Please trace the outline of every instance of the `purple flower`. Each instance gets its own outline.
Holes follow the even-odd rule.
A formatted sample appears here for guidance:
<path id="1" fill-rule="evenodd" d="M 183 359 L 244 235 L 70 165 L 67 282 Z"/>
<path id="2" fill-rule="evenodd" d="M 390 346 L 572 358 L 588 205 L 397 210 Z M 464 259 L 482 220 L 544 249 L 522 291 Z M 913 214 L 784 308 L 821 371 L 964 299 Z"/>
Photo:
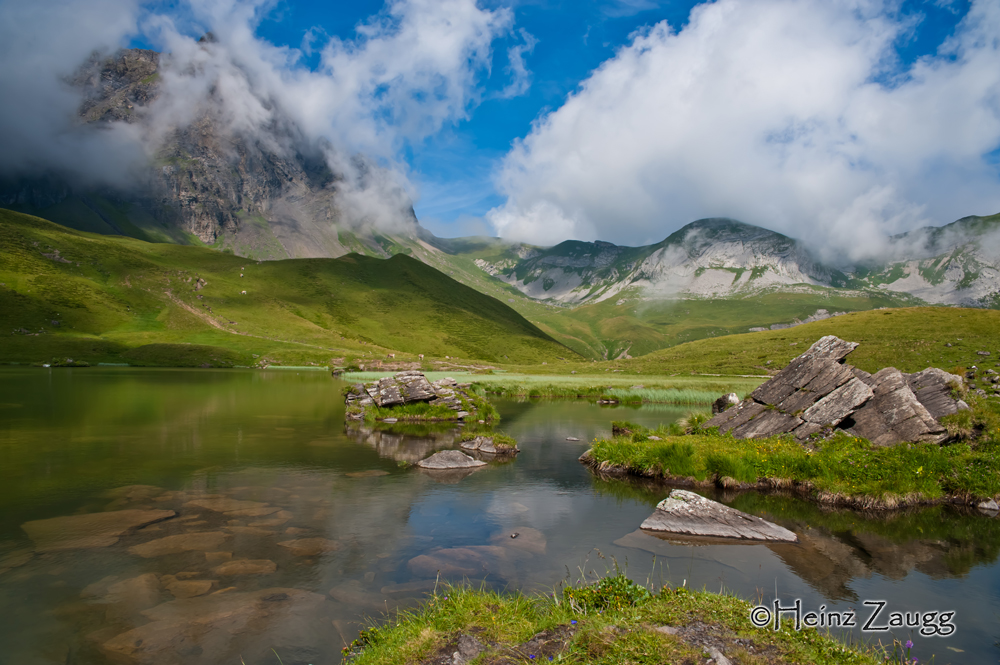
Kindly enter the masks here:
<path id="1" fill-rule="evenodd" d="M 905 648 L 909 649 L 913 647 L 913 644 L 911 640 L 907 640 L 905 644 L 904 643 Z"/>
<path id="2" fill-rule="evenodd" d="M 535 659 L 535 655 L 534 654 L 530 654 L 529 657 L 531 659 Z"/>
<path id="3" fill-rule="evenodd" d="M 574 625 L 578 622 L 575 620 L 571 620 L 571 624 L 575 624 Z"/>

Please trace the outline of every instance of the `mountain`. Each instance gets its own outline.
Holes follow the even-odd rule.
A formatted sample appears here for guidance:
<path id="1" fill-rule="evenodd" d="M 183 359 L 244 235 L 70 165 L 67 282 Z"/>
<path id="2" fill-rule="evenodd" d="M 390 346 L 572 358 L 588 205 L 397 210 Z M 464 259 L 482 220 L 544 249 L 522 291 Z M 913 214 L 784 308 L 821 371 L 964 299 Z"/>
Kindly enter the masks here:
<path id="1" fill-rule="evenodd" d="M 135 125 L 150 138 L 148 148 L 154 152 L 147 170 L 121 186 L 94 188 L 68 181 L 57 173 L 0 182 L 0 206 L 46 218 L 71 228 L 160 242 L 207 245 L 253 259 L 333 257 L 353 252 L 380 257 L 412 251 L 421 230 L 405 193 L 381 186 L 381 168 L 360 155 L 335 158 L 344 166 L 342 173 L 331 170 L 333 148 L 325 143 L 307 140 L 295 123 L 274 109 L 275 119 L 262 133 L 233 129 L 221 105 L 182 109 L 192 117 L 184 122 L 174 120 L 167 111 L 186 102 L 173 98 L 164 101 L 162 75 L 170 59 L 154 51 L 128 48 L 109 58 L 90 61 L 71 82 L 84 98 L 79 110 L 81 124 L 90 126 Z M 393 221 L 391 225 L 351 203 L 358 193 L 378 195 L 380 207 L 389 209 Z"/>
<path id="2" fill-rule="evenodd" d="M 0 352 L 2 362 L 49 362 L 54 357 L 97 362 L 178 365 L 339 364 L 351 362 L 379 366 L 394 351 L 392 362 L 417 361 L 419 353 L 447 364 L 457 357 L 476 362 L 541 363 L 576 356 L 504 303 L 465 286 L 420 261 L 401 254 L 383 260 L 352 253 L 339 258 L 291 259 L 258 262 L 211 249 L 84 233 L 16 212 L 0 210 L 0 327 L 5 336 Z"/>
<path id="3" fill-rule="evenodd" d="M 551 248 L 519 249 L 517 259 L 509 255 L 476 261 L 482 269 L 533 298 L 569 304 L 602 301 L 616 296 L 632 286 L 641 290 L 643 297 L 650 299 L 673 299 L 679 297 L 725 297 L 796 285 L 830 285 L 832 271 L 817 262 L 801 243 L 778 233 L 730 219 L 716 218 L 692 222 L 655 245 L 630 248 L 599 241 L 595 242 L 566 241 Z"/>
<path id="4" fill-rule="evenodd" d="M 884 263 L 858 266 L 845 285 L 873 287 L 897 293 L 907 293 L 930 303 L 981 307 L 1000 308 L 1000 214 L 986 217 L 970 216 L 941 227 L 929 227 L 891 237 L 888 255 L 892 258 Z"/>

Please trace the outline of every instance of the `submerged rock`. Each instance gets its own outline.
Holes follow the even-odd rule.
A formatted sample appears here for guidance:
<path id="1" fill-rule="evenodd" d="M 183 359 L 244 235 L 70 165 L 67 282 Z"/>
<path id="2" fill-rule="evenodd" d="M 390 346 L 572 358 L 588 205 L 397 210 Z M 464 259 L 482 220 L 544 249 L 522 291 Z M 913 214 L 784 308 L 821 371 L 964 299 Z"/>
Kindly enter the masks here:
<path id="1" fill-rule="evenodd" d="M 264 559 L 260 560 L 250 560 L 242 559 L 227 562 L 212 568 L 212 574 L 224 577 L 231 576 L 268 574 L 274 573 L 277 569 L 276 564 L 272 561 Z"/>
<path id="2" fill-rule="evenodd" d="M 121 633 L 103 642 L 99 650 L 110 661 L 127 665 L 155 665 L 179 663 L 202 665 L 240 661 L 241 654 L 249 662 L 264 662 L 274 646 L 284 655 L 296 648 L 313 649 L 313 642 L 324 626 L 329 626 L 329 619 L 323 618 L 324 596 L 294 588 L 270 588 L 252 592 L 229 592 L 168 601 L 141 612 L 149 623 Z M 312 658 L 302 662 L 318 662 Z"/>
<path id="3" fill-rule="evenodd" d="M 143 543 L 129 548 L 130 552 L 144 558 L 151 558 L 190 551 L 217 551 L 230 535 L 217 531 L 215 532 L 201 532 L 173 535 Z"/>
<path id="4" fill-rule="evenodd" d="M 336 551 L 340 549 L 340 544 L 335 541 L 322 538 L 305 538 L 279 542 L 278 545 L 289 550 L 293 554 L 297 556 L 312 557 L 318 556 L 325 553 Z"/>
<path id="5" fill-rule="evenodd" d="M 452 450 L 447 450 L 436 453 L 425 459 L 417 463 L 418 467 L 431 470 L 465 469 L 485 466 L 487 463 L 474 459 L 460 451 Z"/>
<path id="6" fill-rule="evenodd" d="M 731 432 L 735 438 L 761 438 L 791 432 L 799 441 L 818 435 L 827 435 L 836 427 L 880 445 L 890 445 L 906 441 L 941 443 L 947 439 L 947 432 L 936 419 L 968 406 L 951 394 L 963 385 L 962 378 L 934 368 L 907 375 L 894 368 L 886 368 L 872 375 L 844 363 L 844 359 L 858 344 L 827 335 L 819 340 L 768 381 L 760 386 L 745 400 L 716 415 L 705 424 L 709 427 L 718 427 L 720 432 Z"/>
<path id="7" fill-rule="evenodd" d="M 21 526 L 35 545 L 36 551 L 40 553 L 71 549 L 99 548 L 114 545 L 122 535 L 141 527 L 174 517 L 176 513 L 171 510 L 149 510 L 132 509 L 109 512 L 66 516 L 28 522 Z"/>
<path id="8" fill-rule="evenodd" d="M 668 497 L 659 503 L 655 512 L 641 524 L 642 529 L 694 536 L 792 542 L 797 541 L 797 537 L 793 532 L 755 516 L 739 511 L 686 490 L 673 490 Z"/>

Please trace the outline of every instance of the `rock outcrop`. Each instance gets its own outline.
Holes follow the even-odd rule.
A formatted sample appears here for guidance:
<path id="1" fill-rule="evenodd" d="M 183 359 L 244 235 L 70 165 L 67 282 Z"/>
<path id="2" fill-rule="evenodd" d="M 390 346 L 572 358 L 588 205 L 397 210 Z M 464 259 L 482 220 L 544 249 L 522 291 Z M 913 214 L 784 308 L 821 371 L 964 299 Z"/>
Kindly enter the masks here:
<path id="1" fill-rule="evenodd" d="M 517 446 L 509 446 L 502 443 L 497 443 L 493 436 L 476 436 L 475 438 L 461 442 L 460 447 L 466 450 L 493 455 L 515 455 L 520 452 Z"/>
<path id="2" fill-rule="evenodd" d="M 668 497 L 659 503 L 655 512 L 641 524 L 641 528 L 655 531 L 675 533 L 691 536 L 771 541 L 794 542 L 798 539 L 793 532 L 755 516 L 739 511 L 686 490 L 673 490 Z"/>
<path id="3" fill-rule="evenodd" d="M 485 466 L 486 463 L 475 459 L 459 451 L 451 450 L 447 450 L 436 453 L 416 464 L 423 469 L 437 470 L 464 469 Z"/>
<path id="4" fill-rule="evenodd" d="M 366 410 L 373 405 L 382 408 L 390 408 L 403 405 L 425 402 L 432 406 L 444 406 L 455 414 L 451 417 L 429 417 L 403 416 L 404 420 L 453 420 L 478 419 L 472 396 L 466 391 L 470 384 L 459 384 L 453 379 L 447 377 L 432 383 L 428 381 L 422 372 L 409 369 L 367 384 L 356 384 L 349 389 L 345 397 L 347 408 L 346 419 L 351 420 L 364 420 Z"/>
<path id="5" fill-rule="evenodd" d="M 931 367 L 915 374 L 905 374 L 894 368 L 885 368 L 873 375 L 847 364 L 843 361 L 859 344 L 826 335 L 768 381 L 760 386 L 744 401 L 718 414 L 705 424 L 709 427 L 718 427 L 720 432 L 731 432 L 737 438 L 757 438 L 790 433 L 800 440 L 829 435 L 836 428 L 883 446 L 906 442 L 945 442 L 949 436 L 938 418 L 969 407 L 951 394 L 964 383 L 961 377 Z"/>

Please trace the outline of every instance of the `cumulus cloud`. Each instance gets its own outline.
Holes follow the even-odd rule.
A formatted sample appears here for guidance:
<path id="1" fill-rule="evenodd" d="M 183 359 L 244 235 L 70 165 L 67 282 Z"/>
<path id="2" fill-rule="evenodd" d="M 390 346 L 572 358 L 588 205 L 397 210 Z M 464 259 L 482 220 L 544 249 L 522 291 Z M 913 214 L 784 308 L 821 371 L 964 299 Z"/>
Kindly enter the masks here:
<path id="1" fill-rule="evenodd" d="M 528 136 L 514 144 L 500 168 L 495 182 L 508 201 L 486 216 L 501 236 L 545 245 L 569 237 L 627 243 L 658 241 L 685 224 L 701 217 L 730 216 L 804 239 L 825 252 L 825 257 L 865 258 L 884 248 L 886 235 L 967 215 L 1000 211 L 1000 172 L 985 156 L 1000 145 L 1000 4 L 978 0 L 940 51 L 901 71 L 894 55 L 894 43 L 914 27 L 888 3 L 874 0 L 722 0 L 695 7 L 684 30 L 676 31 L 664 21 L 633 36 L 632 42 L 599 67 L 558 109 L 538 119 Z"/>
<path id="2" fill-rule="evenodd" d="M 43 109 L 45 114 L 28 113 L 7 103 L 3 112 L 13 120 L 0 130 L 5 146 L 8 132 L 20 140 L 17 152 L 6 151 L 2 164 L 22 172 L 26 163 L 37 163 L 38 170 L 77 161 L 80 155 L 111 162 L 131 173 L 137 160 L 147 159 L 167 137 L 208 113 L 223 132 L 255 142 L 278 154 L 293 154 L 304 145 L 323 152 L 330 167 L 340 175 L 341 205 L 348 214 L 374 222 L 408 215 L 414 190 L 398 157 L 405 146 L 417 144 L 446 125 L 466 118 L 482 98 L 480 79 L 490 72 L 493 40 L 512 31 L 513 15 L 509 9 L 480 9 L 474 0 L 389 0 L 382 11 L 357 26 L 353 39 L 329 38 L 319 27 L 307 33 L 302 49 L 276 46 L 259 37 L 256 29 L 272 7 L 272 0 L 207 0 L 162 6 L 131 0 L 45 0 L 39 4 L 3 4 L 0 40 L 4 65 L 0 86 L 4 99 L 29 99 L 30 110 Z M 138 126 L 82 127 L 75 117 L 81 96 L 62 80 L 94 52 L 108 54 L 139 34 L 162 51 L 159 98 L 146 109 Z M 512 50 L 510 69 L 520 92 L 528 75 L 521 56 L 531 45 L 527 34 L 523 48 Z M 319 53 L 319 67 L 309 68 L 302 63 L 308 53 Z M 131 160 L 113 159 L 112 143 L 120 151 L 130 151 Z M 122 174 L 107 173 L 107 182 L 124 184 Z M 29 66 L 8 73 L 24 56 Z M 80 29 L 79 17 L 95 25 Z"/>

